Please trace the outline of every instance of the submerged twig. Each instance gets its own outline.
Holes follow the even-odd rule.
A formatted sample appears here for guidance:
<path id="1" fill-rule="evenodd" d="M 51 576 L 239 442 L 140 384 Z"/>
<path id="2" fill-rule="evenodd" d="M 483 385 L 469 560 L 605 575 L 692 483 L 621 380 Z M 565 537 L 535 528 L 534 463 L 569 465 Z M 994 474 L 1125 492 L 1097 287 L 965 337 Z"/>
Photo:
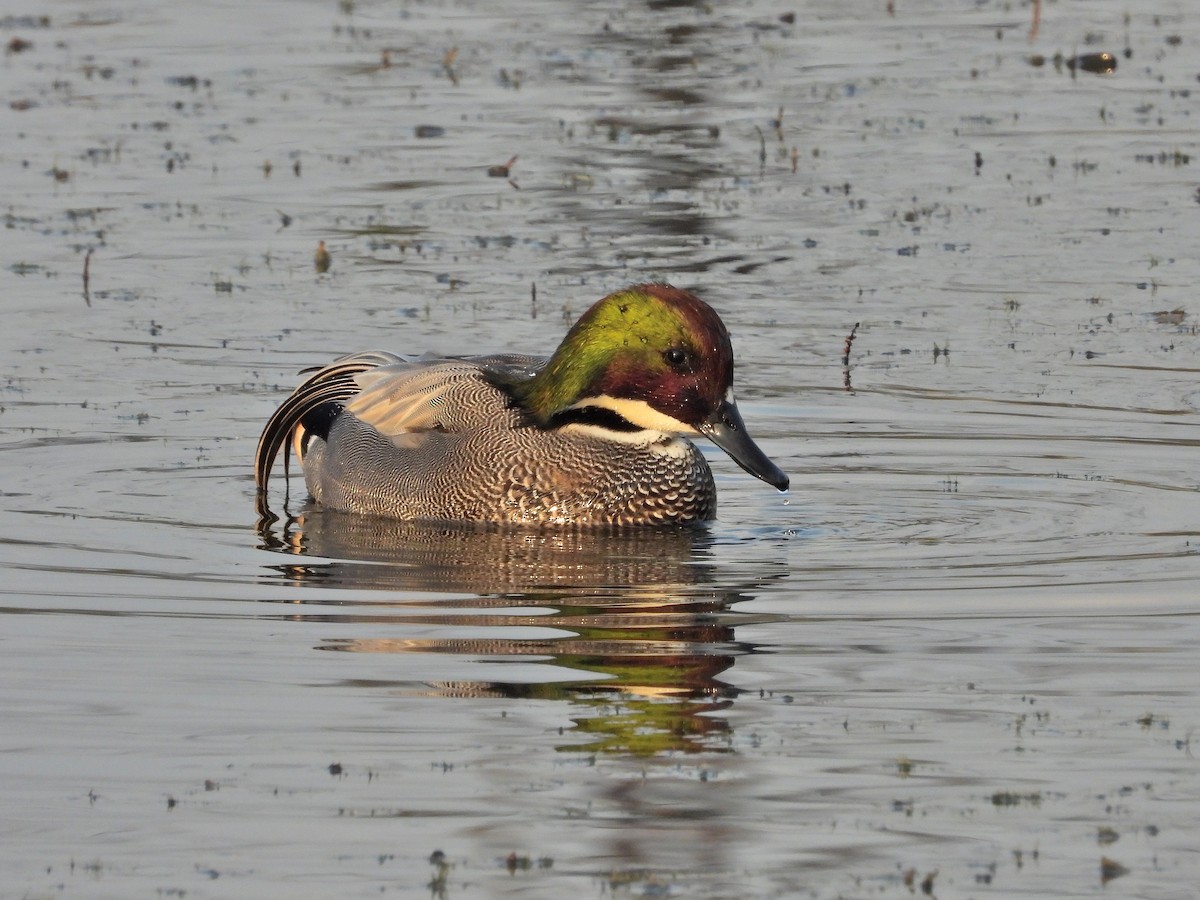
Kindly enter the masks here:
<path id="1" fill-rule="evenodd" d="M 854 339 L 855 340 L 857 330 L 860 324 L 856 322 L 851 331 L 846 338 L 844 344 L 842 360 L 842 365 L 846 367 L 849 363 L 849 356 Z"/>
<path id="2" fill-rule="evenodd" d="M 87 306 L 90 307 L 90 296 L 89 283 L 90 277 L 89 273 L 90 265 L 90 260 L 94 252 L 94 248 L 89 248 L 86 253 L 83 268 L 82 278 L 83 284 L 83 297 Z"/>
<path id="3" fill-rule="evenodd" d="M 851 371 L 849 363 L 851 347 L 856 337 L 857 331 L 860 323 L 856 322 L 850 332 L 847 336 L 844 343 L 842 359 L 843 375 L 843 386 L 846 391 L 852 391 L 851 375 Z"/>
<path id="4" fill-rule="evenodd" d="M 456 87 L 459 85 L 459 79 L 453 68 L 454 63 L 458 53 L 458 47 L 453 45 L 444 55 L 442 61 L 442 65 L 445 72 L 452 84 Z"/>

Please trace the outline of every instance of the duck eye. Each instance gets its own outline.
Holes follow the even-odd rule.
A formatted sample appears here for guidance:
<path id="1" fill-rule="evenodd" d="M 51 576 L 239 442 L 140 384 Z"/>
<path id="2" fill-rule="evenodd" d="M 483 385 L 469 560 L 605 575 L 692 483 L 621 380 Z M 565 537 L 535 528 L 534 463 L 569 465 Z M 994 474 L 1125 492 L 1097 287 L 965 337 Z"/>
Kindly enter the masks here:
<path id="1" fill-rule="evenodd" d="M 678 369 L 683 367 L 687 361 L 688 357 L 686 352 L 679 348 L 669 348 L 663 354 L 666 362 L 672 367 Z"/>

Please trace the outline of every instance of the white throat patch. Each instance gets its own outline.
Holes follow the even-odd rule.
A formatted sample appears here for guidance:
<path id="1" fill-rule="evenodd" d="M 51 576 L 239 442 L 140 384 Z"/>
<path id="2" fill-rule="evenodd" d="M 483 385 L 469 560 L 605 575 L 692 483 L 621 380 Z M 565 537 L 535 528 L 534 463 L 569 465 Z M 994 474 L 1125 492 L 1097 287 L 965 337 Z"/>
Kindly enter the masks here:
<path id="1" fill-rule="evenodd" d="M 659 433 L 663 437 L 679 434 L 696 435 L 700 433 L 693 427 L 675 418 L 657 410 L 644 401 L 618 398 L 607 395 L 586 398 L 575 404 L 570 408 L 577 409 L 592 407 L 610 410 L 635 426 L 645 430 Z"/>

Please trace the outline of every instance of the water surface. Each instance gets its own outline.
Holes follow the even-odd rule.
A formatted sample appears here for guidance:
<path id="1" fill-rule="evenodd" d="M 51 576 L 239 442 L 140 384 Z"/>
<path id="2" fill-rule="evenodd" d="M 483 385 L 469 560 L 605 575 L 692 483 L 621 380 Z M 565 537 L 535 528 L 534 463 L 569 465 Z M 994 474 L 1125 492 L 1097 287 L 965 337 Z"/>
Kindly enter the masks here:
<path id="1" fill-rule="evenodd" d="M 57 3 L 2 14 L 4 98 L 0 367 L 0 775 L 4 788 L 2 897 L 486 897 L 1191 896 L 1200 870 L 1193 833 L 1200 792 L 1195 755 L 1200 399 L 1195 297 L 1197 15 L 1183 2 L 1046 4 L 1033 40 L 1030 9 L 999 3 L 806 4 L 400 3 Z M 406 352 L 548 352 L 587 304 L 618 286 L 652 278 L 694 289 L 716 306 L 734 334 L 740 406 L 761 445 L 793 478 L 788 498 L 749 478 L 714 449 L 721 517 L 706 531 L 603 534 L 435 528 L 372 522 L 309 508 L 295 482 L 282 521 L 256 528 L 250 466 L 260 427 L 306 366 L 370 346 Z M 1053 61 L 1104 52 L 1118 61 L 1107 76 Z M 333 256 L 326 274 L 312 264 L 320 240 Z"/>

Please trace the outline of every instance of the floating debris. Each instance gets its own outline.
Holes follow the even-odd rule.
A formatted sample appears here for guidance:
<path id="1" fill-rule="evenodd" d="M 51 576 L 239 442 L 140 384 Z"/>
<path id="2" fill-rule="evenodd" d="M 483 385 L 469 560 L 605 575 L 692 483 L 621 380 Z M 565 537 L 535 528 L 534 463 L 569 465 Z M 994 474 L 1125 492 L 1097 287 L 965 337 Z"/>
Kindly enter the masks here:
<path id="1" fill-rule="evenodd" d="M 922 893 L 928 896 L 932 896 L 933 894 L 934 882 L 940 870 L 934 870 L 926 875 L 922 881 L 920 886 Z"/>
<path id="2" fill-rule="evenodd" d="M 504 861 L 505 867 L 510 874 L 514 874 L 517 870 L 528 870 L 532 868 L 532 860 L 527 856 L 520 856 L 514 851 L 507 856 Z"/>
<path id="3" fill-rule="evenodd" d="M 1110 881 L 1128 874 L 1130 870 L 1118 862 L 1108 857 L 1102 857 L 1100 862 L 1101 884 L 1106 884 Z"/>
<path id="4" fill-rule="evenodd" d="M 1048 58 L 1041 54 L 1032 54 L 1026 59 L 1031 66 L 1039 68 L 1044 66 L 1048 62 L 1052 63 L 1056 71 L 1061 72 L 1064 67 L 1073 73 L 1079 71 L 1103 75 L 1111 74 L 1116 71 L 1118 62 L 1116 55 L 1108 52 L 1099 52 L 1070 57 L 1066 57 L 1061 53 L 1057 53 L 1052 57 Z"/>
<path id="5" fill-rule="evenodd" d="M 1173 310 L 1163 310 L 1152 313 L 1154 320 L 1157 324 L 1171 325 L 1178 326 L 1183 324 L 1187 314 L 1182 308 L 1177 308 Z"/>
<path id="6" fill-rule="evenodd" d="M 1117 58 L 1114 54 L 1107 52 L 1101 52 L 1080 55 L 1065 61 L 1067 68 L 1072 71 L 1078 70 L 1094 74 L 1110 74 L 1116 71 L 1117 65 Z"/>
<path id="7" fill-rule="evenodd" d="M 1190 164 L 1190 154 L 1177 150 L 1172 151 L 1161 151 L 1156 154 L 1135 154 L 1134 158 L 1136 162 L 1155 163 L 1166 165 L 1172 165 L 1176 167 Z"/>
<path id="8" fill-rule="evenodd" d="M 514 70 L 511 74 L 507 69 L 500 68 L 497 78 L 497 83 L 503 87 L 519 90 L 525 75 L 524 70 Z"/>
<path id="9" fill-rule="evenodd" d="M 194 75 L 179 75 L 177 76 L 168 76 L 165 80 L 167 84 L 190 89 L 196 91 L 201 87 L 210 88 L 212 84 L 211 80 L 206 78 L 202 79 Z"/>
<path id="10" fill-rule="evenodd" d="M 0 28 L 4 29 L 23 28 L 29 29 L 44 28 L 49 28 L 51 23 L 50 17 L 45 15 L 31 16 L 33 15 L 6 15 L 0 18 Z"/>
<path id="11" fill-rule="evenodd" d="M 504 164 L 498 165 L 494 165 L 488 168 L 487 173 L 488 177 L 508 178 L 512 167 L 518 159 L 518 155 L 514 155 Z"/>
<path id="12" fill-rule="evenodd" d="M 443 900 L 448 896 L 446 891 L 448 877 L 451 867 L 446 855 L 441 849 L 432 852 L 429 858 L 429 862 L 435 869 L 432 877 L 427 886 L 435 900 Z"/>
<path id="13" fill-rule="evenodd" d="M 1010 807 L 1025 804 L 1035 807 L 1041 806 L 1042 796 L 1040 792 L 1032 792 L 1024 794 L 1008 791 L 997 791 L 991 797 L 992 804 L 997 807 Z"/>

